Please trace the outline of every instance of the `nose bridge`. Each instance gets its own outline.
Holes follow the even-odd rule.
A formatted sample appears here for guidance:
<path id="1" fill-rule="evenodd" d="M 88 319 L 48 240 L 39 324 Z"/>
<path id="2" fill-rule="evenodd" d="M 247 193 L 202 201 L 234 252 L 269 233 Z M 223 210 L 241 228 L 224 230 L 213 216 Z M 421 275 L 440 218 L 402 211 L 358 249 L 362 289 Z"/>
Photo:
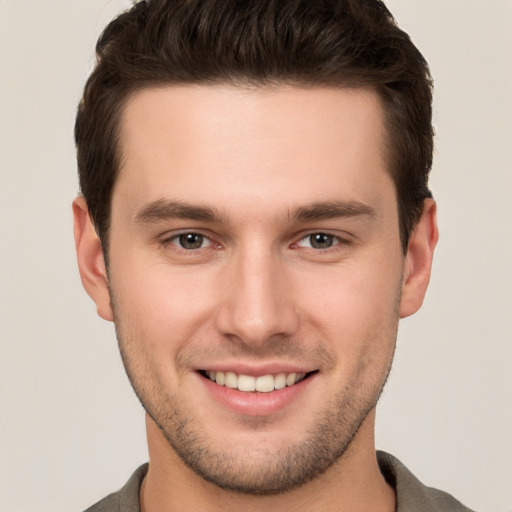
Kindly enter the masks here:
<path id="1" fill-rule="evenodd" d="M 285 336 L 292 334 L 297 326 L 298 320 L 291 296 L 287 293 L 286 276 L 281 258 L 270 247 L 263 244 L 255 242 L 238 251 L 228 265 L 227 282 L 220 284 L 225 287 L 225 293 L 218 315 L 219 328 L 225 335 L 238 337 L 245 345 L 257 346 L 263 345 L 276 335 Z"/>

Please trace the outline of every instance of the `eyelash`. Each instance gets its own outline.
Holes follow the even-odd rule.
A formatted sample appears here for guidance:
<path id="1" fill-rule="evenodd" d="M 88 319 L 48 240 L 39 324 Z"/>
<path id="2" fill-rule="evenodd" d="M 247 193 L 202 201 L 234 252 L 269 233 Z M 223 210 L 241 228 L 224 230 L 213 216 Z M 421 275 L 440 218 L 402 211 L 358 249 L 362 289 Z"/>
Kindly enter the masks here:
<path id="1" fill-rule="evenodd" d="M 302 237 L 299 241 L 293 244 L 293 246 L 301 247 L 300 244 L 302 242 L 309 239 L 313 244 L 312 239 L 314 237 L 328 237 L 333 243 L 327 247 L 314 247 L 310 245 L 307 249 L 315 250 L 315 252 L 328 252 L 331 250 L 336 250 L 338 245 L 345 245 L 349 242 L 337 235 L 328 232 L 320 231 L 314 231 L 316 232 L 311 232 Z"/>
<path id="2" fill-rule="evenodd" d="M 216 245 L 220 247 L 220 244 L 216 244 L 209 236 L 197 231 L 187 231 L 175 234 L 162 240 L 161 245 L 168 247 L 171 245 L 177 249 L 174 249 L 184 253 L 193 254 L 202 249 L 209 248 Z M 205 247 L 200 246 L 196 248 L 186 248 L 179 242 L 182 237 L 192 236 L 201 237 L 201 246 L 206 240 L 209 244 Z"/>
<path id="3" fill-rule="evenodd" d="M 221 244 L 217 243 L 209 236 L 198 231 L 187 231 L 175 234 L 162 240 L 161 245 L 167 248 L 173 245 L 172 249 L 187 254 L 192 255 L 203 249 L 207 249 L 212 248 L 217 249 L 222 247 Z M 324 231 L 314 231 L 302 236 L 298 241 L 291 244 L 290 248 L 303 248 L 318 253 L 328 253 L 339 250 L 339 246 L 345 246 L 349 244 L 349 241 L 337 235 Z M 327 237 L 333 241 L 328 247 L 313 247 L 312 245 L 306 246 L 300 244 L 305 241 L 310 240 L 315 236 L 320 236 Z M 182 237 L 192 236 L 201 237 L 201 245 L 195 248 L 187 248 L 183 247 L 183 243 Z M 202 246 L 206 240 L 209 245 Z"/>

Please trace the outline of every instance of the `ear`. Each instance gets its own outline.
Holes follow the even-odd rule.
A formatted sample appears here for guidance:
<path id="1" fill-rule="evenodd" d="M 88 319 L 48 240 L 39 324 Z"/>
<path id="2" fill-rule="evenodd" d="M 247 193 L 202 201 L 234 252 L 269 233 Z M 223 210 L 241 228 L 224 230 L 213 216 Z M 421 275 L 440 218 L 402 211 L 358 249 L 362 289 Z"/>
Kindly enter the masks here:
<path id="1" fill-rule="evenodd" d="M 79 269 L 82 283 L 86 291 L 96 304 L 98 315 L 102 318 L 109 321 L 113 321 L 113 315 L 110 303 L 108 280 L 103 252 L 100 241 L 93 224 L 89 213 L 84 196 L 79 196 L 73 201 L 74 231 L 75 244 Z"/>
<path id="2" fill-rule="evenodd" d="M 412 231 L 410 235 L 407 252 L 404 262 L 404 268 L 402 288 L 402 293 L 400 305 L 400 319 L 411 315 L 418 311 L 423 302 L 430 279 L 433 255 L 439 236 L 436 213 L 436 205 L 433 199 L 427 199 L 424 201 L 423 212 L 420 219 Z"/>

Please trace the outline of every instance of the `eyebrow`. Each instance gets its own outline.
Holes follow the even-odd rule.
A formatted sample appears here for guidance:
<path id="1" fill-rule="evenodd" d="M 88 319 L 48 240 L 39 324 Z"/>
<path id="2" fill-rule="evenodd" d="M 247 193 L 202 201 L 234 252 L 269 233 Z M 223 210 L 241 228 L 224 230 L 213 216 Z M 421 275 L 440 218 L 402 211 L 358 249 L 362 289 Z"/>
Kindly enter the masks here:
<path id="1" fill-rule="evenodd" d="M 222 221 L 221 215 L 215 209 L 198 205 L 193 205 L 176 201 L 169 201 L 161 199 L 150 203 L 137 212 L 134 219 L 139 223 L 152 223 L 165 220 L 174 219 L 182 219 L 193 220 L 216 223 Z"/>
<path id="2" fill-rule="evenodd" d="M 135 219 L 139 224 L 152 223 L 172 219 L 184 219 L 215 223 L 226 222 L 225 218 L 214 208 L 174 201 L 160 199 L 146 205 L 136 213 Z M 375 218 L 376 212 L 371 206 L 357 201 L 325 201 L 317 202 L 302 206 L 289 212 L 287 216 L 288 221 L 295 222 L 308 222 L 322 220 L 341 218 L 359 217 L 363 216 Z"/>
<path id="3" fill-rule="evenodd" d="M 339 218 L 362 217 L 376 217 L 376 212 L 374 208 L 366 204 L 356 201 L 328 201 L 324 202 L 317 202 L 303 206 L 292 212 L 289 217 L 296 222 L 306 222 Z"/>

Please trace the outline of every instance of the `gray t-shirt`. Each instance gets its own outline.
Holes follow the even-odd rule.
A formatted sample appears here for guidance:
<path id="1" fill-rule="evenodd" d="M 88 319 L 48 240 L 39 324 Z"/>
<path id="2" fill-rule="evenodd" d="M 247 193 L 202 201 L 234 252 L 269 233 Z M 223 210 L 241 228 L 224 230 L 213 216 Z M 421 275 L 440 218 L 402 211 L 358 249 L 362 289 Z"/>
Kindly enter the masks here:
<path id="1" fill-rule="evenodd" d="M 396 458 L 380 450 L 377 454 L 380 469 L 387 482 L 395 489 L 397 500 L 397 507 L 396 512 L 473 512 L 450 495 L 442 491 L 425 486 Z M 140 487 L 149 467 L 147 463 L 138 468 L 121 490 L 108 496 L 84 512 L 140 512 L 139 497 Z"/>

